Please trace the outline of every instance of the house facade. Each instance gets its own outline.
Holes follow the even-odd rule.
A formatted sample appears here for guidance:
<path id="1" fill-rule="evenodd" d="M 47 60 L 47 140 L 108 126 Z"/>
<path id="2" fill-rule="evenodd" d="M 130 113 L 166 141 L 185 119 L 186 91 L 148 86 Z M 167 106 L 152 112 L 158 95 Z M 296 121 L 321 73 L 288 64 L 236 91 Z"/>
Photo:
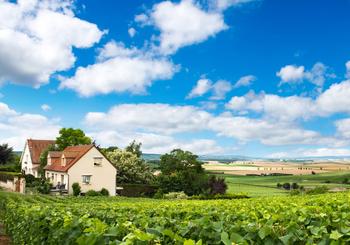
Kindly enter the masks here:
<path id="1" fill-rule="evenodd" d="M 93 145 L 80 145 L 78 146 L 69 146 L 60 152 L 54 151 L 48 153 L 48 163 L 45 169 L 45 177 L 50 180 L 53 186 L 57 186 L 61 189 L 67 190 L 69 194 L 73 194 L 72 185 L 74 183 L 78 183 L 81 188 L 81 192 L 85 193 L 90 190 L 100 191 L 103 188 L 107 189 L 112 197 L 116 194 L 116 179 L 117 171 L 113 164 Z"/>
<path id="2" fill-rule="evenodd" d="M 24 150 L 23 150 L 20 161 L 21 161 L 21 167 L 22 171 L 26 174 L 31 174 L 35 176 L 36 177 L 40 177 L 38 171 L 38 169 L 40 165 L 40 157 L 41 153 L 51 145 L 55 144 L 55 140 L 44 140 L 28 139 L 25 144 Z"/>

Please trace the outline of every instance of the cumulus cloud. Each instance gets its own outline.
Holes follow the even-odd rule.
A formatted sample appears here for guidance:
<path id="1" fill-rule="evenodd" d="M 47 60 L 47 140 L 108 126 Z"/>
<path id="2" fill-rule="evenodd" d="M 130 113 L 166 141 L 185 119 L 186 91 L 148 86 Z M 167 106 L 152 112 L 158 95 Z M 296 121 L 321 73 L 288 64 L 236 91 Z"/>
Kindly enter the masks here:
<path id="1" fill-rule="evenodd" d="M 8 104 L 0 103 L 0 143 L 7 143 L 12 146 L 17 150 L 22 150 L 24 146 L 25 140 L 29 138 L 42 139 L 53 139 L 57 136 L 58 132 L 61 127 L 59 124 L 58 120 L 48 118 L 39 114 L 33 114 L 17 112 L 9 107 Z"/>
<path id="2" fill-rule="evenodd" d="M 163 135 L 161 136 L 173 137 L 185 132 L 192 133 L 207 131 L 226 137 L 233 138 L 241 142 L 258 141 L 266 145 L 312 144 L 334 144 L 338 140 L 331 138 L 327 138 L 312 130 L 306 130 L 291 122 L 274 122 L 265 118 L 255 119 L 239 116 L 235 116 L 230 113 L 226 113 L 219 115 L 215 115 L 208 112 L 197 107 L 189 106 L 177 106 L 165 104 L 123 104 L 112 107 L 108 112 L 90 112 L 85 117 L 85 126 L 92 132 L 103 132 L 110 131 L 125 135 L 126 134 L 133 135 L 137 133 Z"/>
<path id="3" fill-rule="evenodd" d="M 334 74 L 329 73 L 328 71 L 328 67 L 323 64 L 324 63 L 318 62 L 310 69 L 312 70 L 306 70 L 304 66 L 288 65 L 285 66 L 281 68 L 279 72 L 275 73 L 281 80 L 280 85 L 284 83 L 295 84 L 303 82 L 305 80 L 313 84 L 319 88 L 322 88 L 327 77 L 334 77 Z"/>
<path id="4" fill-rule="evenodd" d="M 103 34 L 95 24 L 80 19 L 74 16 L 72 1 L 67 0 L 61 1 L 44 0 L 42 1 L 34 0 L 30 1 L 24 0 L 14 1 L 0 0 L 0 82 L 10 82 L 38 87 L 48 82 L 52 74 L 59 71 L 63 71 L 72 67 L 76 59 L 72 51 L 73 48 L 88 48 L 98 42 Z"/>
<path id="5" fill-rule="evenodd" d="M 52 109 L 49 105 L 45 104 L 43 104 L 42 106 L 41 104 L 41 109 L 46 112 L 47 111 L 51 110 Z"/>
<path id="6" fill-rule="evenodd" d="M 314 99 L 308 97 L 296 96 L 290 96 L 284 97 L 272 94 L 255 94 L 254 92 L 250 92 L 243 96 L 235 96 L 226 104 L 226 108 L 238 112 L 255 112 L 260 113 L 265 117 L 272 119 L 276 119 L 284 121 L 293 121 L 299 119 L 307 120 L 316 116 L 325 117 L 337 113 L 350 113 L 350 101 L 349 97 L 350 91 L 350 79 L 342 82 L 333 84 L 326 90 Z"/>
<path id="7" fill-rule="evenodd" d="M 249 2 L 254 1 L 252 0 L 211 0 L 210 3 L 214 9 L 218 10 L 219 11 L 223 11 L 232 6 L 234 6 Z"/>
<path id="8" fill-rule="evenodd" d="M 63 78 L 61 83 L 60 88 L 68 88 L 76 91 L 82 96 L 88 97 L 98 94 L 107 94 L 113 92 L 119 93 L 124 92 L 130 92 L 134 94 L 138 94 L 145 93 L 147 87 L 151 86 L 154 80 L 161 80 L 170 79 L 179 68 L 166 58 L 153 57 L 151 53 L 147 53 L 136 48 L 126 48 L 122 43 L 118 43 L 111 41 L 104 46 L 100 51 L 97 63 L 84 67 L 78 67 L 73 77 L 67 78 Z"/>
<path id="9" fill-rule="evenodd" d="M 136 35 L 136 31 L 134 27 L 133 29 L 132 27 L 128 29 L 128 33 L 131 38 L 135 36 Z"/>
<path id="10" fill-rule="evenodd" d="M 346 66 L 346 75 L 345 75 L 347 79 L 350 79 L 350 61 L 348 61 L 345 66 Z"/>
<path id="11" fill-rule="evenodd" d="M 224 21 L 223 15 L 219 12 L 209 12 L 205 10 L 198 4 L 191 0 L 183 0 L 177 4 L 170 1 L 164 1 L 154 5 L 148 16 L 144 14 L 135 16 L 135 20 L 144 25 L 152 25 L 160 31 L 159 42 L 159 49 L 160 53 L 167 55 L 175 53 L 179 48 L 190 45 L 202 42 L 222 31 L 228 28 Z"/>
<path id="12" fill-rule="evenodd" d="M 191 91 L 187 97 L 187 98 L 191 98 L 203 96 L 205 94 L 212 88 L 212 82 L 208 79 L 203 78 L 198 80 L 196 85 Z"/>
<path id="13" fill-rule="evenodd" d="M 246 86 L 250 86 L 256 79 L 256 77 L 252 75 L 247 75 L 242 77 L 235 83 L 234 88 L 244 87 Z"/>
<path id="14" fill-rule="evenodd" d="M 232 90 L 232 86 L 231 83 L 225 80 L 218 80 L 213 86 L 213 94 L 210 98 L 210 99 L 215 100 L 220 100 L 225 99 L 227 93 L 231 91 Z"/>

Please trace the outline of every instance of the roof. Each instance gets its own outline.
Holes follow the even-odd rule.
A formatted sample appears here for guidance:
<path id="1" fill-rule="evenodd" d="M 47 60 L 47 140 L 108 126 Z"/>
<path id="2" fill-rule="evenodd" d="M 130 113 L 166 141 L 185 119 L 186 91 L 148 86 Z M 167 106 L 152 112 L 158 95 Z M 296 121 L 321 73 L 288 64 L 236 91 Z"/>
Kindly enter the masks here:
<path id="1" fill-rule="evenodd" d="M 95 146 L 91 144 L 92 145 L 85 145 L 71 146 L 67 147 L 61 152 L 49 152 L 55 157 L 57 157 L 60 153 L 60 156 L 64 155 L 66 159 L 66 165 L 64 166 L 61 165 L 61 161 L 52 161 L 51 165 L 47 165 L 44 169 L 50 171 L 67 172 L 70 167 L 71 167 L 83 156 L 92 148 Z"/>
<path id="2" fill-rule="evenodd" d="M 41 153 L 51 145 L 55 144 L 55 140 L 42 140 L 28 139 L 27 142 L 28 147 L 30 152 L 31 158 L 33 164 L 40 164 L 40 157 Z"/>

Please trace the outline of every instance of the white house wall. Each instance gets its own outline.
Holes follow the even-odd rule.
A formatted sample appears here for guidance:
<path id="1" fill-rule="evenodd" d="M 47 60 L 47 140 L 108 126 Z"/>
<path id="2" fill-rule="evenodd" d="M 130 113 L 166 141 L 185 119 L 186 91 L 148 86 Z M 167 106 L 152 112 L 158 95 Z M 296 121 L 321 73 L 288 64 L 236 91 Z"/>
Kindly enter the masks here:
<path id="1" fill-rule="evenodd" d="M 68 170 L 69 180 L 69 193 L 72 194 L 72 184 L 77 182 L 81 186 L 81 190 L 83 193 L 91 190 L 99 191 L 103 188 L 107 189 L 112 197 L 116 194 L 116 170 L 100 152 L 94 147 L 93 147 L 80 159 Z M 83 184 L 83 175 L 91 175 L 91 184 Z M 102 162 L 101 166 L 94 166 L 94 157 L 102 157 Z"/>
<path id="2" fill-rule="evenodd" d="M 25 173 L 26 174 L 30 174 L 34 175 L 33 168 L 32 160 L 31 157 L 29 149 L 28 143 L 26 143 L 25 146 L 24 150 L 22 154 L 21 161 L 21 168 Z"/>

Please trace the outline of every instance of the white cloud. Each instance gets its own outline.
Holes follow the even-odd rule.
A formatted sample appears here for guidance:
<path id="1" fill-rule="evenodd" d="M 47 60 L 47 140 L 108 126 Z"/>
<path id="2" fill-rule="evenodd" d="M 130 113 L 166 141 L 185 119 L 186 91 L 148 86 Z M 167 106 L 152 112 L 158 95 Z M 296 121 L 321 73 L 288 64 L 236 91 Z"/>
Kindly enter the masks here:
<path id="1" fill-rule="evenodd" d="M 212 82 L 208 79 L 203 78 L 198 80 L 196 86 L 192 89 L 190 93 L 187 97 L 187 98 L 191 98 L 203 96 L 206 93 L 212 88 Z"/>
<path id="2" fill-rule="evenodd" d="M 300 155 L 306 157 L 318 157 L 337 156 L 350 156 L 350 149 L 342 148 L 318 148 L 316 149 L 305 150 L 301 152 L 300 151 Z"/>
<path id="3" fill-rule="evenodd" d="M 52 109 L 49 105 L 45 104 L 43 104 L 42 106 L 41 104 L 41 109 L 46 112 L 47 111 L 51 110 Z"/>
<path id="4" fill-rule="evenodd" d="M 12 146 L 17 150 L 22 150 L 26 139 L 30 138 L 39 139 L 53 139 L 57 136 L 58 132 L 61 127 L 57 119 L 51 119 L 41 115 L 37 114 L 21 113 L 9 108 L 8 104 L 0 103 L 0 143 L 7 143 Z"/>
<path id="5" fill-rule="evenodd" d="M 317 91 L 321 92 L 322 88 L 327 77 L 333 78 L 336 75 L 329 73 L 328 72 L 328 67 L 323 64 L 324 63 L 318 62 L 317 61 L 311 69 L 312 70 L 305 70 L 305 67 L 303 66 L 288 65 L 281 68 L 279 72 L 275 73 L 281 80 L 280 84 L 287 83 L 293 84 L 300 83 L 305 80 L 308 81 L 318 87 L 320 89 Z"/>
<path id="6" fill-rule="evenodd" d="M 277 76 L 281 78 L 281 83 L 294 83 L 301 82 L 304 77 L 304 75 L 305 67 L 303 66 L 287 65 L 283 67 L 282 67 L 279 72 L 276 73 Z"/>
<path id="7" fill-rule="evenodd" d="M 133 29 L 132 27 L 128 29 L 128 33 L 131 38 L 135 36 L 136 35 L 136 31 L 134 27 Z"/>
<path id="8" fill-rule="evenodd" d="M 219 11 L 223 11 L 232 6 L 238 5 L 249 2 L 254 1 L 252 0 L 211 0 L 211 4 L 214 8 L 215 9 Z"/>
<path id="9" fill-rule="evenodd" d="M 164 1 L 153 6 L 149 16 L 144 15 L 139 15 L 135 17 L 135 20 L 145 25 L 150 24 L 154 25 L 160 32 L 159 40 L 160 44 L 159 48 L 161 53 L 166 55 L 175 53 L 179 48 L 190 45 L 202 42 L 222 31 L 228 28 L 227 27 L 222 14 L 217 12 L 208 12 L 202 9 L 200 5 L 191 0 L 183 0 L 177 4 L 170 1 Z"/>
<path id="10" fill-rule="evenodd" d="M 76 91 L 82 96 L 88 97 L 98 94 L 107 94 L 113 92 L 121 93 L 122 92 L 130 92 L 136 94 L 146 93 L 146 88 L 152 85 L 153 81 L 160 80 L 170 79 L 179 68 L 166 58 L 155 58 L 149 53 L 133 48 L 128 49 L 119 43 L 112 42 L 107 43 L 100 51 L 97 63 L 86 67 L 78 67 L 73 77 L 63 79 L 59 88 L 68 88 Z"/>
<path id="11" fill-rule="evenodd" d="M 225 99 L 226 94 L 232 90 L 232 86 L 231 83 L 225 80 L 218 80 L 213 86 L 213 94 L 210 98 L 210 99 L 215 100 L 220 100 Z"/>
<path id="12" fill-rule="evenodd" d="M 336 128 L 337 132 L 337 134 L 341 137 L 342 137 L 346 139 L 350 139 L 350 118 L 346 118 L 346 119 L 337 120 L 335 123 Z"/>
<path id="13" fill-rule="evenodd" d="M 246 75 L 248 76 L 244 76 L 239 79 L 234 86 L 234 88 L 237 88 L 245 86 L 250 86 L 256 79 L 256 77 L 252 75 Z"/>
<path id="14" fill-rule="evenodd" d="M 349 79 L 350 79 L 350 61 L 348 61 L 345 66 L 346 66 L 346 78 Z"/>
<path id="15" fill-rule="evenodd" d="M 33 0 L 31 1 L 21 0 L 16 3 L 2 0 L 0 2 L 0 82 L 10 82 L 38 87 L 48 82 L 50 76 L 56 72 L 66 70 L 72 67 L 76 58 L 72 52 L 72 48 L 87 48 L 98 42 L 103 34 L 95 24 L 80 19 L 74 16 L 72 1 L 43 1 Z"/>

